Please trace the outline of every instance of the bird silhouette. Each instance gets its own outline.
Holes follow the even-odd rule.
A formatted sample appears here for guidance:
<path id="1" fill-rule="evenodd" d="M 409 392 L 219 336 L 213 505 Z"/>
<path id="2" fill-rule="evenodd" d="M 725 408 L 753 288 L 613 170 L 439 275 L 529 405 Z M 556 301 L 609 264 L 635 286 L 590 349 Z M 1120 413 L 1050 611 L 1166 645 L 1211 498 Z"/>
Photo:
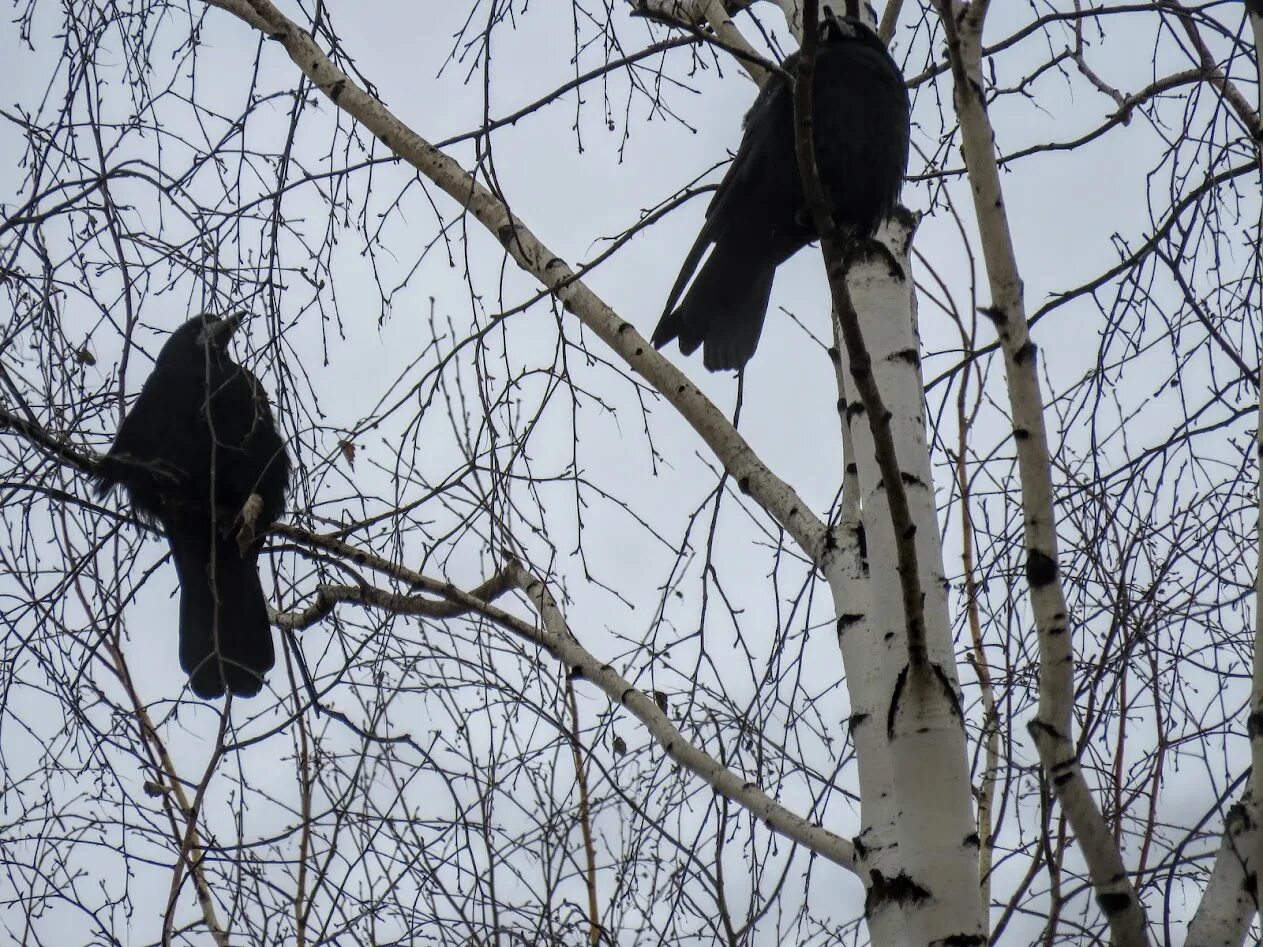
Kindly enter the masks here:
<path id="1" fill-rule="evenodd" d="M 273 642 L 257 566 L 261 537 L 283 511 L 290 470 L 289 459 L 259 380 L 229 357 L 226 346 L 244 314 L 224 318 L 203 313 L 180 326 L 165 343 L 150 374 L 97 471 L 97 490 L 102 497 L 118 484 L 124 487 L 138 516 L 161 525 L 169 542 L 181 591 L 179 616 L 180 660 L 195 695 L 212 699 L 228 692 L 242 697 L 257 694 L 274 662 Z"/>
<path id="2" fill-rule="evenodd" d="M 685 259 L 651 341 L 659 348 L 676 338 L 686 356 L 704 344 L 704 366 L 711 371 L 742 368 L 754 354 L 760 336 L 777 267 L 817 237 L 805 201 L 796 159 L 792 88 L 777 75 L 769 76 L 744 120 L 744 135 L 735 157 L 710 202 L 702 229 Z M 870 239 L 897 204 L 907 164 L 909 148 L 909 101 L 902 75 L 878 36 L 856 16 L 837 17 L 827 7 L 817 50 L 812 99 L 813 136 L 818 174 L 841 236 L 854 240 Z M 781 66 L 793 77 L 800 54 L 794 52 Z M 698 265 L 708 248 L 712 250 L 698 271 Z M 696 277 L 685 294 L 684 289 L 697 269 Z"/>

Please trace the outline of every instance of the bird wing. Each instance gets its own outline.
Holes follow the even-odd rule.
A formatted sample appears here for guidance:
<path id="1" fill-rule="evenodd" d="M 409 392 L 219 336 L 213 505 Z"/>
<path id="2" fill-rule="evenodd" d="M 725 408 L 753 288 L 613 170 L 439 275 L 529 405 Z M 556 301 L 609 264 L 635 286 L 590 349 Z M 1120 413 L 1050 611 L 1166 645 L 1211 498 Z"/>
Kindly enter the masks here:
<path id="1" fill-rule="evenodd" d="M 197 394 L 189 397 L 187 380 L 159 365 L 155 369 L 121 423 L 114 440 L 98 470 L 96 489 L 99 496 L 105 496 L 116 483 L 126 485 L 141 513 L 156 514 L 158 482 L 169 481 L 182 473 L 168 462 L 173 457 L 189 457 L 199 419 Z"/>
<path id="2" fill-rule="evenodd" d="M 243 366 L 234 365 L 246 384 L 238 389 L 243 397 L 249 391 L 249 404 L 237 403 L 232 409 L 244 412 L 249 421 L 248 428 L 242 431 L 240 442 L 243 449 L 241 460 L 242 469 L 233 475 L 240 477 L 240 488 L 247 494 L 258 493 L 263 501 L 263 518 L 269 523 L 277 519 L 283 511 L 289 481 L 290 463 L 285 443 L 278 431 L 264 386 L 252 372 Z"/>
<path id="3" fill-rule="evenodd" d="M 757 172 L 758 160 L 752 157 L 767 145 L 765 140 L 774 123 L 770 120 L 774 100 L 778 93 L 784 94 L 783 84 L 778 76 L 770 75 L 743 120 L 744 134 L 736 154 L 707 209 L 703 225 L 683 264 L 665 304 L 664 316 L 672 312 L 706 252 L 726 225 L 731 215 L 735 195 L 743 194 Z M 654 345 L 658 344 L 657 337 L 659 333 L 655 332 Z"/>

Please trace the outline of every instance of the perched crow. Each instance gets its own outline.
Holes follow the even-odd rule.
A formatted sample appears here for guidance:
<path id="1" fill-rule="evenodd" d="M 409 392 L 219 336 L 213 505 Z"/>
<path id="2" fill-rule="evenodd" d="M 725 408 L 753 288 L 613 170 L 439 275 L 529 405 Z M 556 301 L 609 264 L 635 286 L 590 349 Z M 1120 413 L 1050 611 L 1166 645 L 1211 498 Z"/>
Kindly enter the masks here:
<path id="1" fill-rule="evenodd" d="M 256 564 L 262 536 L 283 510 L 289 475 L 289 460 L 258 378 L 228 357 L 226 346 L 244 314 L 225 318 L 204 314 L 188 321 L 171 335 L 98 471 L 98 493 L 103 496 L 116 484 L 124 486 L 138 515 L 159 522 L 167 534 L 181 590 L 179 630 L 181 663 L 197 696 L 213 699 L 227 691 L 240 696 L 256 695 L 274 661 L 273 641 Z M 259 500 L 246 505 L 253 493 Z"/>
<path id="2" fill-rule="evenodd" d="M 704 344 L 704 366 L 711 371 L 742 368 L 754 353 L 764 320 L 776 268 L 817 236 L 806 207 L 796 159 L 792 89 L 776 75 L 769 77 L 745 119 L 743 140 L 707 210 L 705 222 L 678 275 L 651 342 L 659 348 L 677 337 L 686 356 Z M 826 9 L 816 60 L 812 115 L 818 173 L 835 220 L 845 236 L 858 240 L 870 239 L 897 203 L 909 157 L 909 102 L 901 73 L 876 34 L 854 16 L 839 18 Z M 708 247 L 714 247 L 677 308 L 676 304 Z M 782 67 L 795 76 L 799 54 L 791 54 Z"/>

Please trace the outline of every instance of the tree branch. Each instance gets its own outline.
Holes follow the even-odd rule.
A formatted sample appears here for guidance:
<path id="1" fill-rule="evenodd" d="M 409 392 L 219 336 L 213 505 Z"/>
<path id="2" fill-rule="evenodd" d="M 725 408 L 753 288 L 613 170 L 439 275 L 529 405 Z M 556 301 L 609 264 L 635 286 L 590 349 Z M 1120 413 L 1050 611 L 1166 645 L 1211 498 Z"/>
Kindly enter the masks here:
<path id="1" fill-rule="evenodd" d="M 331 62 L 313 39 L 267 0 L 205 0 L 209 4 L 231 13 L 280 43 L 308 79 L 340 109 L 359 121 L 380 141 L 457 201 L 500 241 L 506 253 L 526 272 L 534 276 L 573 314 L 661 393 L 673 405 L 709 446 L 740 487 L 790 533 L 809 558 L 818 563 L 825 550 L 826 529 L 794 489 L 774 474 L 759 458 L 718 408 L 685 376 L 589 288 L 492 193 L 458 163 L 429 144 Z"/>
<path id="2" fill-rule="evenodd" d="M 811 112 L 818 30 L 805 28 L 794 88 L 796 154 L 806 202 L 821 242 L 830 288 L 849 360 L 849 367 L 870 425 L 876 457 L 886 491 L 894 535 L 910 666 L 919 673 L 928 665 L 923 595 L 915 540 L 916 532 L 895 449 L 888 410 L 873 375 L 872 366 L 847 281 L 853 247 L 845 246 L 838 236 L 816 166 Z M 804 18 L 814 24 L 817 5 L 815 0 L 806 0 Z"/>
<path id="3" fill-rule="evenodd" d="M 564 665 L 569 676 L 594 682 L 611 700 L 635 715 L 674 761 L 707 782 L 716 792 L 746 808 L 753 816 L 779 834 L 842 867 L 856 871 L 856 854 L 852 842 L 786 809 L 755 784 L 730 771 L 704 751 L 691 744 L 650 697 L 583 648 L 571 632 L 544 583 L 526 571 L 515 560 L 479 588 L 503 589 L 509 587 L 521 588 L 541 616 L 542 628 L 531 624 L 474 595 L 443 582 L 408 572 L 418 580 L 413 584 L 440 591 L 448 602 L 437 603 L 423 596 L 398 594 L 368 586 L 326 586 L 319 591 L 318 603 L 303 611 L 276 615 L 274 621 L 283 628 L 303 628 L 328 614 L 339 603 L 359 603 L 401 614 L 448 617 L 452 607 L 472 611 L 548 653 Z"/>

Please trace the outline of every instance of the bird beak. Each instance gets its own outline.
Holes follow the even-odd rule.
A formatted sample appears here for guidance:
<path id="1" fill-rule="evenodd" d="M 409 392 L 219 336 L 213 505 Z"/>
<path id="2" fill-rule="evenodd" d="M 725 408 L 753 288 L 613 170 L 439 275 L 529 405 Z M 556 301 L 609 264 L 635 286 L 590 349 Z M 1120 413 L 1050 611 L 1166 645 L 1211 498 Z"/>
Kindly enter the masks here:
<path id="1" fill-rule="evenodd" d="M 229 340 L 238 327 L 243 323 L 248 314 L 244 312 L 239 312 L 223 318 L 205 327 L 201 333 L 199 339 L 203 344 L 208 344 L 218 349 L 222 349 L 226 347 Z"/>
<path id="2" fill-rule="evenodd" d="M 830 5 L 823 6 L 823 16 L 819 25 L 822 38 L 826 38 L 831 30 L 835 36 L 840 37 L 847 35 L 840 22 L 838 15 Z"/>
<path id="3" fill-rule="evenodd" d="M 857 28 L 862 27 L 872 33 L 873 29 L 867 18 L 862 16 L 858 0 L 846 0 L 846 8 L 841 16 L 829 5 L 823 6 L 823 17 L 820 22 L 821 38 L 828 39 L 831 35 L 837 39 L 853 39 L 857 37 Z"/>

